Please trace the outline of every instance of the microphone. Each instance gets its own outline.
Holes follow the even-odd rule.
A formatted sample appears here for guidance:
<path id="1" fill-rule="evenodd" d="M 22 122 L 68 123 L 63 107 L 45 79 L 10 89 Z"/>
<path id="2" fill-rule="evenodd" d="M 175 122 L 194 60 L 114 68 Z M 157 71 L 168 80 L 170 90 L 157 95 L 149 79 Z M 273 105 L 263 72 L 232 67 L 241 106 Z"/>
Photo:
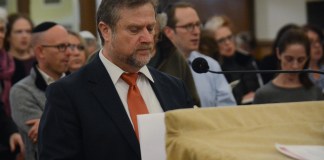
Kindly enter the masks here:
<path id="1" fill-rule="evenodd" d="M 311 70 L 307 69 L 301 70 L 264 70 L 250 70 L 232 71 L 213 71 L 209 70 L 209 66 L 207 61 L 203 58 L 201 57 L 197 57 L 199 58 L 194 59 L 191 64 L 193 69 L 195 72 L 200 74 L 209 72 L 219 74 L 239 73 L 313 73 L 324 74 L 324 72 L 322 71 Z"/>
<path id="2" fill-rule="evenodd" d="M 204 58 L 200 57 L 199 57 L 195 59 L 194 59 L 191 65 L 192 65 L 193 70 L 197 73 L 207 73 L 209 71 L 209 67 L 208 63 Z"/>

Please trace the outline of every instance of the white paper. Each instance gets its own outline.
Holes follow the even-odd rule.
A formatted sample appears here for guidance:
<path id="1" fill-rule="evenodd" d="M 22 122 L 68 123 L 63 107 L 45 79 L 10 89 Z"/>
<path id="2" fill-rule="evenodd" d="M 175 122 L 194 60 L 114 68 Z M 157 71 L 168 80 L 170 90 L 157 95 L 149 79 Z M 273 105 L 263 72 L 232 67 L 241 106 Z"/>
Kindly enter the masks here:
<path id="1" fill-rule="evenodd" d="M 165 128 L 164 117 L 165 117 L 164 113 L 155 113 L 157 114 L 152 114 L 138 115 L 138 123 L 141 151 L 142 160 L 166 160 L 165 139 L 165 132 L 166 132 Z"/>
<path id="2" fill-rule="evenodd" d="M 299 160 L 324 160 L 324 146 L 314 145 L 288 145 L 276 144 L 275 146 L 278 151 L 292 158 Z"/>

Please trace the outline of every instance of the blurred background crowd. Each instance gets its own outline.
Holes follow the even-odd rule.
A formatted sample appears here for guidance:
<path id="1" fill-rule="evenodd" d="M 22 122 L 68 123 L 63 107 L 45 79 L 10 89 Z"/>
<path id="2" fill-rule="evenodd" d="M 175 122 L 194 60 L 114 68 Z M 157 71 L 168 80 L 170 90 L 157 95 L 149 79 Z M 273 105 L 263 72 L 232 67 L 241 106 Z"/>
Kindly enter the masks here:
<path id="1" fill-rule="evenodd" d="M 324 75 L 315 73 L 308 74 L 304 73 L 291 74 L 277 73 L 252 73 L 248 74 L 238 73 L 224 74 L 224 77 L 200 79 L 200 75 L 196 75 L 188 64 L 191 60 L 186 51 L 192 52 L 196 50 L 198 55 L 207 56 L 209 62 L 214 63 L 217 70 L 228 71 L 267 70 L 296 70 L 309 69 L 317 71 L 324 71 L 323 51 L 324 7 L 324 1 L 320 0 L 198 0 L 186 0 L 194 6 L 198 19 L 193 23 L 178 25 L 187 19 L 179 19 L 179 15 L 170 13 L 170 9 L 177 0 L 160 0 L 155 31 L 155 43 L 154 56 L 148 65 L 184 80 L 197 106 L 205 107 L 216 106 L 230 106 L 257 103 L 268 103 L 323 100 L 324 86 Z M 39 101 L 22 101 L 21 90 L 11 90 L 26 77 L 31 76 L 37 64 L 41 64 L 60 73 L 58 78 L 72 74 L 90 61 L 100 49 L 101 45 L 97 32 L 95 14 L 100 1 L 75 0 L 0 0 L 0 84 L 1 101 L 0 112 L 0 159 L 34 159 L 19 153 L 26 152 L 35 152 L 37 141 L 38 117 L 32 114 L 41 115 L 43 109 L 41 106 L 38 111 L 28 111 L 23 104 L 44 106 L 45 98 Z M 54 58 L 49 58 L 43 61 L 36 55 L 33 38 L 35 26 L 45 21 L 53 21 L 65 27 L 69 34 L 68 43 L 61 46 L 55 46 L 59 51 L 66 52 L 68 65 L 67 69 L 62 71 L 58 69 Z M 197 43 L 197 48 L 191 48 L 185 44 L 185 37 L 188 32 L 196 38 L 189 40 L 193 43 Z M 216 94 L 218 98 L 213 104 L 209 98 L 215 90 L 219 90 Z M 40 94 L 44 94 L 46 86 L 50 84 L 50 80 L 46 80 L 45 88 Z M 174 17 L 178 18 L 176 22 L 171 22 Z M 202 84 L 207 79 L 211 81 Z M 205 85 L 211 83 L 210 87 Z M 31 92 L 31 97 L 35 96 Z"/>

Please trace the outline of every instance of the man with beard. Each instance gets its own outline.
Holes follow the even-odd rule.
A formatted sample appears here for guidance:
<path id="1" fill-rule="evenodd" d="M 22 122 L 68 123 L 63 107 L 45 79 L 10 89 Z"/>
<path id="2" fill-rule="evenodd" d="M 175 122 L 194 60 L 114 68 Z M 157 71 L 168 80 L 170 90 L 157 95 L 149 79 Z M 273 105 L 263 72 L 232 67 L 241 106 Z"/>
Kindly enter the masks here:
<path id="1" fill-rule="evenodd" d="M 156 3 L 152 0 L 102 0 L 97 13 L 97 24 L 103 46 L 92 62 L 76 72 L 50 86 L 47 91 L 47 103 L 40 124 L 39 148 L 40 154 L 40 160 L 57 159 L 65 159 L 76 160 L 85 159 L 140 160 L 141 158 L 136 115 L 140 114 L 157 113 L 169 110 L 193 106 L 193 102 L 182 81 L 146 66 L 152 55 L 154 29 L 156 21 L 155 14 Z"/>

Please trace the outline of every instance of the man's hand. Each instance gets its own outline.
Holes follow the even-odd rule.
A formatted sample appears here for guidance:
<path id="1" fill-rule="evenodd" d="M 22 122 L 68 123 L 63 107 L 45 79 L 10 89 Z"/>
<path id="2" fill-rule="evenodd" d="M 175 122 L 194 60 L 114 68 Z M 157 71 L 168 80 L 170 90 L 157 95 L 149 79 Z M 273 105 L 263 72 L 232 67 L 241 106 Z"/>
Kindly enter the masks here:
<path id="1" fill-rule="evenodd" d="M 28 137 L 34 142 L 32 143 L 37 143 L 38 131 L 38 130 L 40 119 L 34 119 L 26 121 L 26 124 L 30 126 L 31 126 L 31 127 L 28 133 Z"/>
<path id="2" fill-rule="evenodd" d="M 24 159 L 25 149 L 25 147 L 22 139 L 20 134 L 18 133 L 15 133 L 11 134 L 9 141 L 9 145 L 10 145 L 11 152 L 14 152 L 16 150 L 16 146 L 19 146 L 20 150 L 19 156 L 23 158 L 21 159 Z"/>

